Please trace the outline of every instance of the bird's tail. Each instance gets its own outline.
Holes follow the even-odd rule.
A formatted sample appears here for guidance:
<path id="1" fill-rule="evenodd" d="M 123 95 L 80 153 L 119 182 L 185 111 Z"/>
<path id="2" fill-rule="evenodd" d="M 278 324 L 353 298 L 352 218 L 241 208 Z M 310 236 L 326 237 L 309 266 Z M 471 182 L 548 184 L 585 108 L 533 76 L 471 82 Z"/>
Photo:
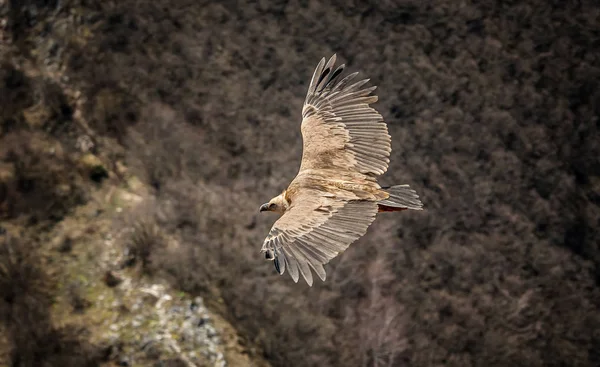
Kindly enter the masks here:
<path id="1" fill-rule="evenodd" d="M 396 186 L 384 187 L 382 189 L 389 194 L 388 198 L 379 202 L 378 201 L 379 212 L 400 211 L 408 209 L 417 210 L 423 210 L 423 205 L 417 193 L 407 185 L 394 185 Z"/>

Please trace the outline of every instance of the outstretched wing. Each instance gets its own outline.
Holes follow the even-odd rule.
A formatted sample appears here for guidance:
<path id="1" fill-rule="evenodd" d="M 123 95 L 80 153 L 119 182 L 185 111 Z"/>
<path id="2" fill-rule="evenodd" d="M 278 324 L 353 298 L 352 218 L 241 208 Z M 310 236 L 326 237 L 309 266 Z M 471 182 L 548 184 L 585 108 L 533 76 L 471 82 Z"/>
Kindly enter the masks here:
<path id="1" fill-rule="evenodd" d="M 374 220 L 378 209 L 376 202 L 338 199 L 323 191 L 312 189 L 303 189 L 287 212 L 276 221 L 264 242 L 261 251 L 265 253 L 266 258 L 274 260 L 277 271 L 282 275 L 287 269 L 295 282 L 299 279 L 301 273 L 310 287 L 313 281 L 311 269 L 324 281 L 327 276 L 323 266 L 343 251 L 353 242 L 365 234 L 367 229 Z"/>
<path id="2" fill-rule="evenodd" d="M 382 174 L 388 169 L 391 141 L 386 124 L 378 112 L 368 105 L 377 101 L 377 96 L 369 94 L 377 87 L 360 88 L 370 79 L 363 80 L 350 84 L 358 73 L 353 73 L 338 81 L 345 66 L 341 65 L 334 70 L 336 55 L 333 55 L 326 64 L 324 57 L 319 63 L 312 77 L 302 112 L 303 155 L 300 170 L 317 169 L 344 169 L 359 172 L 369 176 L 377 176 Z"/>

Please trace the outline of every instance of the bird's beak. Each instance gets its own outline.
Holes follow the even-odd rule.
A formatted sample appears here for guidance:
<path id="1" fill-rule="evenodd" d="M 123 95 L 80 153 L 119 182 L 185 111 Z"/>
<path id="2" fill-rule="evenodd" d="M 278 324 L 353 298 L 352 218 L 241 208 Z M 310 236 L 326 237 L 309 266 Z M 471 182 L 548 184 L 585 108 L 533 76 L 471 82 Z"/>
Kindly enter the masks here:
<path id="1" fill-rule="evenodd" d="M 269 209 L 268 210 L 269 206 L 269 203 L 264 203 L 266 204 L 262 204 L 259 209 L 259 212 L 268 211 Z"/>

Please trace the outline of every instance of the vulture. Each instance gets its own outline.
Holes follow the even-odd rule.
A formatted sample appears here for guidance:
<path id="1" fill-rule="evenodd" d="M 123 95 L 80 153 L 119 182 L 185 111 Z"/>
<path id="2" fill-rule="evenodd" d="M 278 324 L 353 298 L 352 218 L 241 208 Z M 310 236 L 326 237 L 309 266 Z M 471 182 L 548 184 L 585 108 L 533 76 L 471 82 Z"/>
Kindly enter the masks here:
<path id="1" fill-rule="evenodd" d="M 391 147 L 391 138 L 383 118 L 371 105 L 379 98 L 372 94 L 376 86 L 363 87 L 370 79 L 356 80 L 357 72 L 342 77 L 345 64 L 335 67 L 336 54 L 327 61 L 322 58 L 313 74 L 303 106 L 301 128 L 303 147 L 301 164 L 296 176 L 282 193 L 260 206 L 259 212 L 273 212 L 280 215 L 270 230 L 261 248 L 267 260 L 274 261 L 276 271 L 281 275 L 287 270 L 296 283 L 299 279 L 300 273 L 310 287 L 313 283 L 312 271 L 324 282 L 326 278 L 325 264 L 342 252 L 352 243 L 365 234 L 379 212 L 395 212 L 409 209 L 422 211 L 423 205 L 416 192 L 406 184 L 383 187 L 378 184 L 377 178 L 388 170 Z"/>

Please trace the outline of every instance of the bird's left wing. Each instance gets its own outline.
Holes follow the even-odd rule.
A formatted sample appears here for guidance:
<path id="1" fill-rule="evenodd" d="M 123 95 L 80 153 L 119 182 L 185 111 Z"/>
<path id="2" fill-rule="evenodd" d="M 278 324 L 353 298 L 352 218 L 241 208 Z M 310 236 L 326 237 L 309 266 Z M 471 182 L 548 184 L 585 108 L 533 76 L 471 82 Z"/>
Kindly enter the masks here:
<path id="1" fill-rule="evenodd" d="M 264 242 L 261 251 L 265 253 L 266 258 L 274 260 L 277 271 L 282 275 L 287 269 L 295 282 L 299 280 L 299 272 L 303 276 L 310 287 L 313 280 L 310 268 L 324 281 L 326 276 L 323 266 L 343 251 L 353 242 L 366 233 L 367 229 L 374 220 L 378 209 L 376 202 L 339 199 L 326 192 L 315 189 L 306 189 L 295 198 L 292 205 L 285 214 L 276 221 Z"/>
<path id="2" fill-rule="evenodd" d="M 373 178 L 387 172 L 391 148 L 391 138 L 382 116 L 370 105 L 379 99 L 376 95 L 370 95 L 376 87 L 362 87 L 369 79 L 352 82 L 358 73 L 353 73 L 339 80 L 346 65 L 341 65 L 334 69 L 336 57 L 334 54 L 327 63 L 322 59 L 315 70 L 309 86 L 302 112 L 303 120 L 301 126 L 303 141 L 303 151 L 300 171 L 321 170 L 332 170 L 357 172 Z"/>

